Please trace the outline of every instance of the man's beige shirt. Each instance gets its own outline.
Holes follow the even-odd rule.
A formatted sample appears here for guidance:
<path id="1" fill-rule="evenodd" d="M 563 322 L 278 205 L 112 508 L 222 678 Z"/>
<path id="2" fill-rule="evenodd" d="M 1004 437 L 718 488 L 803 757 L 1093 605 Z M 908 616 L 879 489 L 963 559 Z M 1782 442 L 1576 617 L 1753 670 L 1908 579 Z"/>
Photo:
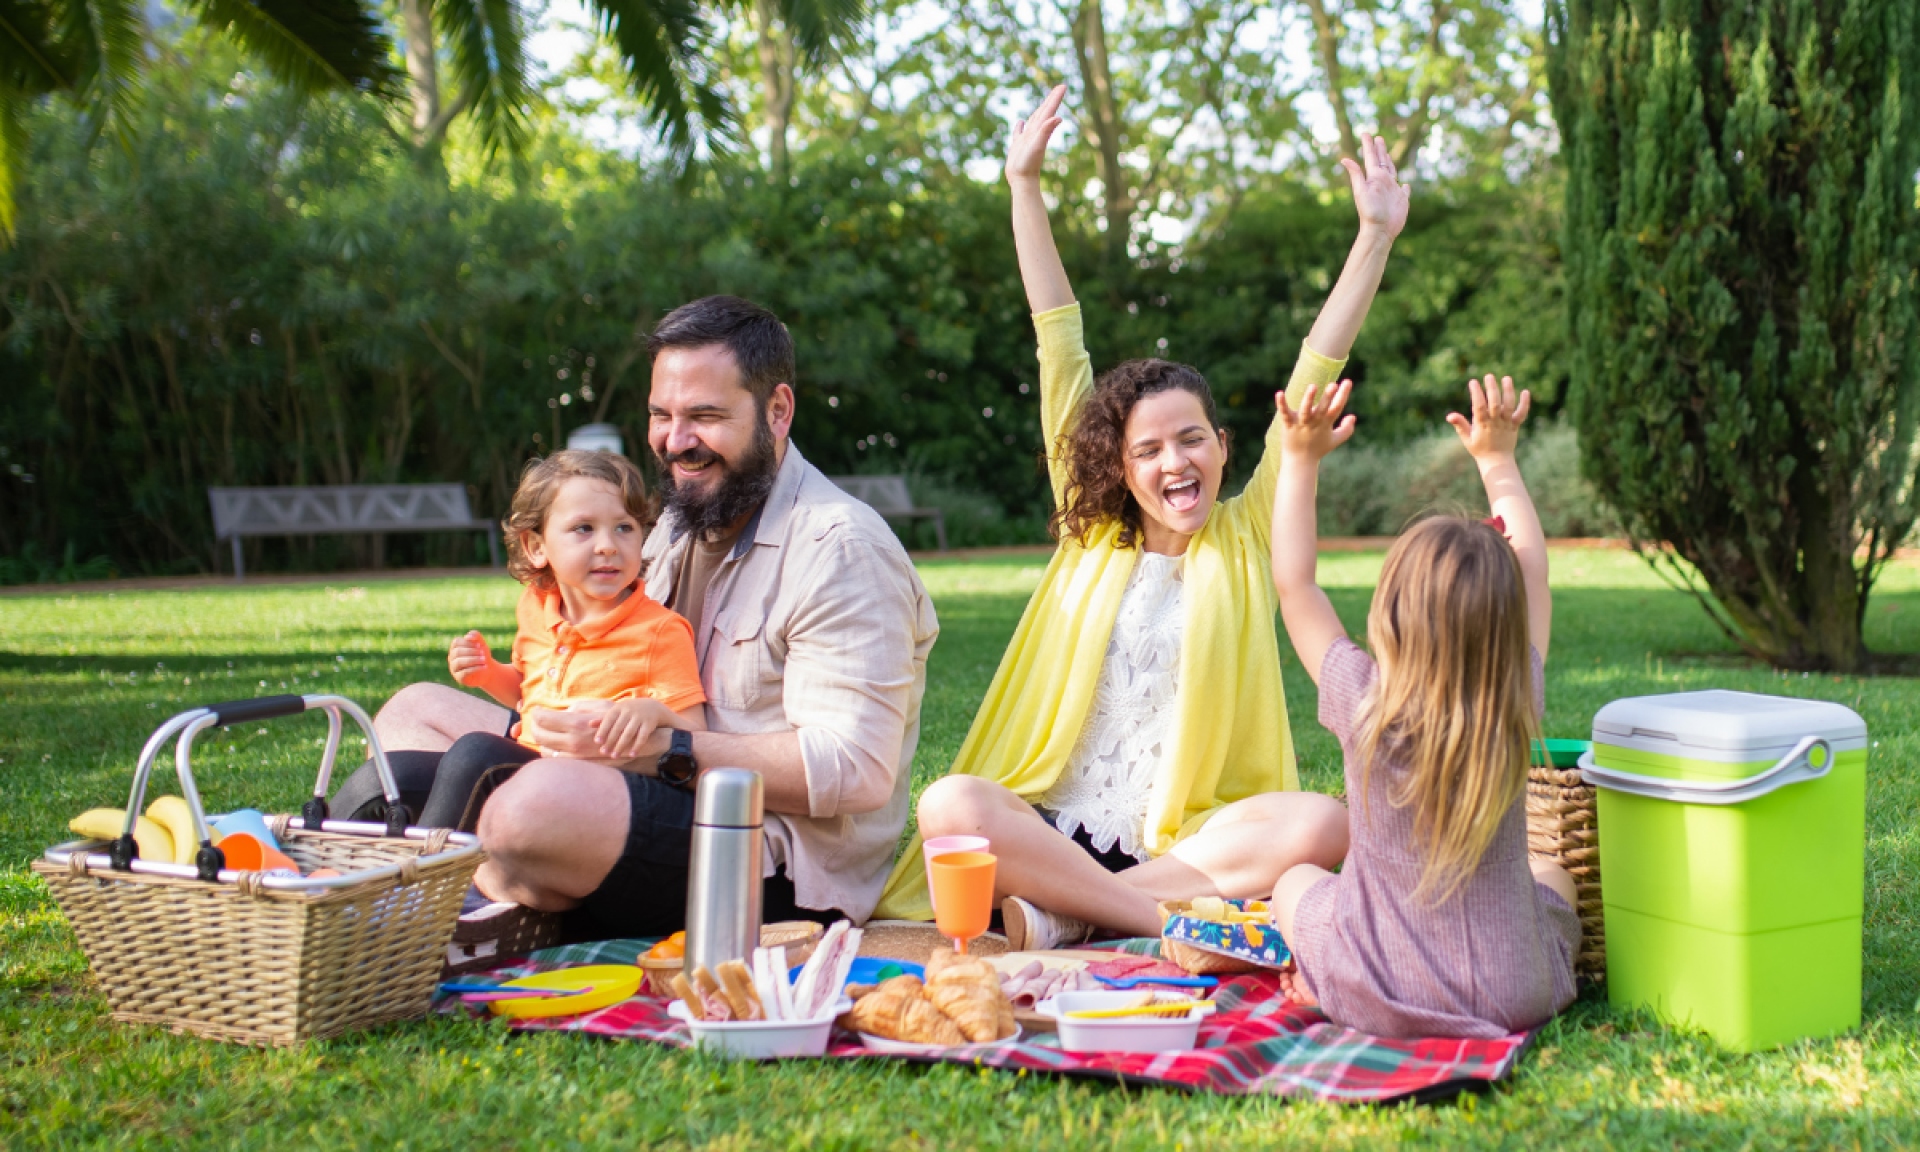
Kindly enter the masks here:
<path id="1" fill-rule="evenodd" d="M 731 733 L 797 732 L 810 804 L 807 813 L 766 813 L 767 875 L 784 866 L 801 907 L 841 910 L 859 922 L 869 917 L 891 866 L 909 811 L 911 764 L 918 741 L 927 656 L 939 631 L 933 606 L 898 538 L 874 510 L 835 486 L 789 442 L 770 497 L 714 572 L 693 630 L 711 731 Z M 691 536 L 670 511 L 646 540 L 648 595 L 669 604 Z"/>

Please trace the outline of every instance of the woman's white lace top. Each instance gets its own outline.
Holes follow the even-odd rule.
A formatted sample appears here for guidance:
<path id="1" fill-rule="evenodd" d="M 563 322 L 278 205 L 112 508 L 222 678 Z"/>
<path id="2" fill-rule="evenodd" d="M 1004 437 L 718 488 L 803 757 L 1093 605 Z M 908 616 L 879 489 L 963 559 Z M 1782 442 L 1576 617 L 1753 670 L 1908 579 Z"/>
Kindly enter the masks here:
<path id="1" fill-rule="evenodd" d="M 1070 836 L 1085 827 L 1093 844 L 1103 852 L 1117 848 L 1141 861 L 1149 857 L 1141 841 L 1150 792 L 1172 732 L 1184 617 L 1183 558 L 1141 551 L 1125 590 L 1104 658 L 1091 709 L 1065 769 L 1041 800 L 1041 806 L 1057 814 L 1059 830 Z"/>

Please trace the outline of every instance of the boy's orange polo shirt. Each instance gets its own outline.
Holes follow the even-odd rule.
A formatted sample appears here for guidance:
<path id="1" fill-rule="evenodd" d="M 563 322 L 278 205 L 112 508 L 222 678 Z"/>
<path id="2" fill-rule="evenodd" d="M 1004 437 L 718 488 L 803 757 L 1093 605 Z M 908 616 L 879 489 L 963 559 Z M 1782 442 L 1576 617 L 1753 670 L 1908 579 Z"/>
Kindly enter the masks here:
<path id="1" fill-rule="evenodd" d="M 518 602 L 513 662 L 523 675 L 520 712 L 537 706 L 561 711 L 580 701 L 651 697 L 676 712 L 705 701 L 689 623 L 651 598 L 637 584 L 630 596 L 613 611 L 578 628 L 563 617 L 559 591 L 528 586 Z M 538 747 L 532 740 L 521 737 L 523 745 Z"/>

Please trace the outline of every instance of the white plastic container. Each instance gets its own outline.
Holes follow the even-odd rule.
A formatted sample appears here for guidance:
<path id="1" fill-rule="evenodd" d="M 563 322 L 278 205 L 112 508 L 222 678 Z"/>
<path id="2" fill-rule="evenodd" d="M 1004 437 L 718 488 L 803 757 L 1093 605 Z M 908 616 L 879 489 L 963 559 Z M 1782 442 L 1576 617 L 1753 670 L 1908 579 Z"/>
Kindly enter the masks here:
<path id="1" fill-rule="evenodd" d="M 687 1023 L 696 1046 L 740 1058 L 760 1060 L 800 1057 L 818 1057 L 824 1054 L 835 1019 L 852 1008 L 852 1001 L 842 998 L 830 1013 L 809 1021 L 738 1021 L 712 1022 L 695 1020 L 684 1002 L 675 999 L 667 1008 L 671 1016 Z"/>
<path id="2" fill-rule="evenodd" d="M 1149 1053 L 1187 1051 L 1196 1046 L 1200 1021 L 1216 1009 L 1212 1002 L 1196 1000 L 1185 1015 L 1076 1019 L 1070 1013 L 1122 1009 L 1139 1002 L 1141 992 L 1126 990 L 1065 992 L 1036 1006 L 1035 1012 L 1056 1018 L 1059 1045 L 1063 1050 L 1078 1052 L 1126 1052 Z"/>

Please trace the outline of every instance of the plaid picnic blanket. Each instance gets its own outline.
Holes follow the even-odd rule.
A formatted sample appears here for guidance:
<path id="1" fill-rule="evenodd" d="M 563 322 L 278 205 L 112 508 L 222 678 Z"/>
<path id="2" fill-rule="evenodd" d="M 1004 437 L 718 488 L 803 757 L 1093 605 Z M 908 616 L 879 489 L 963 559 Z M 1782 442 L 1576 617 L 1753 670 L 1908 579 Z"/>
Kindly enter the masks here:
<path id="1" fill-rule="evenodd" d="M 1494 1040 L 1386 1039 L 1335 1026 L 1316 1010 L 1288 1005 L 1271 975 L 1247 975 L 1223 979 L 1213 998 L 1220 1008 L 1201 1025 L 1199 1047 L 1190 1052 L 1161 1054 L 1073 1053 L 1060 1050 L 1051 1034 L 1007 1046 L 964 1046 L 933 1056 L 881 1055 L 838 1032 L 826 1055 L 830 1058 L 902 1059 L 925 1063 L 942 1062 L 1161 1085 L 1233 1095 L 1263 1094 L 1350 1103 L 1441 1100 L 1504 1079 L 1529 1044 L 1529 1032 Z M 669 1016 L 666 1000 L 644 995 L 580 1016 L 514 1020 L 516 1029 L 578 1032 L 615 1040 L 643 1040 L 683 1048 L 691 1042 L 685 1025 Z M 622 940 L 563 946 L 463 979 L 500 980 L 583 964 L 633 964 L 653 941 Z M 1155 956 L 1157 940 L 1099 944 L 1099 948 Z M 448 994 L 436 1002 L 436 1011 L 479 1013 Z"/>

